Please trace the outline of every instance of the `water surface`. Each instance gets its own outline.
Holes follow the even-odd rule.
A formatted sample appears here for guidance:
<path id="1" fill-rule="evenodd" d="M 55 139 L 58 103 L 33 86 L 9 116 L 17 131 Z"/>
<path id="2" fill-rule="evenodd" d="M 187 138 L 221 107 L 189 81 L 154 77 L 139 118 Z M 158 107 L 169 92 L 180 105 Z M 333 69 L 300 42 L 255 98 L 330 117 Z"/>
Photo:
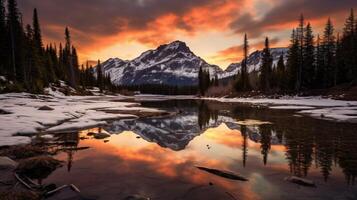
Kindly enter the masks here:
<path id="1" fill-rule="evenodd" d="M 57 155 L 59 159 L 66 161 L 66 165 L 53 173 L 45 182 L 59 185 L 73 183 L 87 196 L 99 199 L 123 199 L 130 195 L 136 194 L 158 200 L 181 199 L 265 199 L 280 200 L 291 199 L 357 199 L 357 187 L 355 183 L 357 172 L 357 125 L 325 121 L 297 115 L 292 111 L 271 110 L 266 108 L 239 104 L 181 100 L 177 101 L 143 102 L 144 106 L 176 111 L 177 115 L 153 118 L 114 121 L 107 126 L 72 133 L 58 134 L 58 140 L 67 142 L 67 146 L 91 147 L 87 150 L 77 151 L 67 150 Z M 199 170 L 197 166 L 226 170 L 240 174 L 249 179 L 248 182 L 230 180 Z M 305 187 L 285 181 L 284 178 L 293 175 L 312 180 L 316 183 L 316 187 Z M 87 136 L 87 132 L 108 132 L 112 136 L 105 140 L 97 140 Z"/>

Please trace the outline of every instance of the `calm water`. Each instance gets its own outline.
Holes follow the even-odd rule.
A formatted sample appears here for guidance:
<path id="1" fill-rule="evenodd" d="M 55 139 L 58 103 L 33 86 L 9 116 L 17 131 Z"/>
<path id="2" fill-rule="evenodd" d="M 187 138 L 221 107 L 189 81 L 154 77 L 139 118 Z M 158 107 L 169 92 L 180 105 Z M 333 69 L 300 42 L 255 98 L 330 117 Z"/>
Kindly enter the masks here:
<path id="1" fill-rule="evenodd" d="M 178 115 L 168 117 L 115 121 L 108 126 L 72 133 L 58 135 L 60 140 L 74 142 L 71 146 L 90 147 L 90 149 L 79 151 L 65 151 L 57 155 L 59 159 L 66 161 L 66 165 L 54 172 L 45 182 L 59 185 L 73 183 L 87 196 L 99 199 L 122 199 L 130 195 L 137 194 L 157 200 L 184 199 L 260 199 L 264 200 L 307 199 L 357 199 L 357 185 L 355 181 L 357 173 L 357 125 L 323 121 L 296 115 L 290 111 L 280 111 L 234 104 L 183 100 L 185 101 L 146 102 L 143 106 L 154 107 L 179 112 Z M 196 166 L 200 166 L 231 171 L 246 176 L 250 180 L 246 182 L 229 180 L 197 169 Z M 284 178 L 292 175 L 303 177 L 314 181 L 318 187 L 313 188 L 301 186 L 285 181 Z M 107 132 L 112 134 L 108 141 L 86 138 L 88 132 L 99 132 Z M 272 123 L 260 125 L 240 125 L 236 122 L 249 119 Z"/>

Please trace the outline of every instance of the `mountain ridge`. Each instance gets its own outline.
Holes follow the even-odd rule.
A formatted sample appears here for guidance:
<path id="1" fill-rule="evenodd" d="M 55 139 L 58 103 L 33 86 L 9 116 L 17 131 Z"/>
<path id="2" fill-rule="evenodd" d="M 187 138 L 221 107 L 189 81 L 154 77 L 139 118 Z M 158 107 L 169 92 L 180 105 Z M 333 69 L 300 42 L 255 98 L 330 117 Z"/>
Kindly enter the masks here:
<path id="1" fill-rule="evenodd" d="M 113 83 L 117 85 L 132 85 L 155 84 L 175 85 L 179 86 L 198 85 L 198 72 L 200 68 L 210 71 L 212 78 L 216 75 L 221 79 L 233 76 L 238 73 L 240 67 L 240 63 L 232 63 L 226 70 L 222 70 L 219 66 L 210 64 L 200 57 L 194 54 L 186 44 L 187 43 L 177 40 L 170 43 L 161 45 L 155 49 L 148 50 L 142 53 L 137 57 L 132 60 L 123 60 L 119 58 L 110 58 L 102 63 L 102 70 L 107 75 L 109 74 Z M 249 71 L 257 70 L 259 68 L 261 57 L 261 51 L 257 50 L 249 55 L 248 62 L 248 67 Z M 274 63 L 276 63 L 282 53 L 286 59 L 287 55 L 287 48 L 272 48 L 272 52 Z"/>

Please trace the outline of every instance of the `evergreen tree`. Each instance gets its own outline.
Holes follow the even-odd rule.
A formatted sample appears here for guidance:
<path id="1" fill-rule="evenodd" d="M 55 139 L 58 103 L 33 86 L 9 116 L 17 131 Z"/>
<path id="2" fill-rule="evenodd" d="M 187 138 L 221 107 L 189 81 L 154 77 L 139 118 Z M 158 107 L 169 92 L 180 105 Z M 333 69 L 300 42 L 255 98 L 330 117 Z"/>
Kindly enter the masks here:
<path id="1" fill-rule="evenodd" d="M 21 22 L 20 21 L 20 13 L 19 13 L 16 0 L 8 0 L 7 11 L 8 11 L 7 16 L 7 21 L 8 37 L 10 44 L 9 53 L 11 60 L 10 58 L 11 73 L 9 73 L 10 77 L 9 78 L 14 80 L 18 80 L 19 81 L 24 79 L 24 33 Z"/>
<path id="2" fill-rule="evenodd" d="M 341 47 L 340 51 L 341 55 L 339 55 L 343 57 L 343 63 L 344 64 L 339 66 L 339 70 L 340 72 L 338 76 L 339 82 L 344 81 L 342 80 L 347 81 L 349 82 L 357 79 L 357 57 L 356 59 L 357 53 L 357 22 L 354 16 L 354 12 L 351 8 L 350 16 L 346 19 L 345 26 L 343 30 L 343 36 L 341 40 Z"/>
<path id="3" fill-rule="evenodd" d="M 298 65 L 297 78 L 295 88 L 296 91 L 299 92 L 301 88 L 302 84 L 302 79 L 303 69 L 305 64 L 304 57 L 304 42 L 305 36 L 304 38 L 305 32 L 305 25 L 304 16 L 301 14 L 298 27 L 296 30 L 296 34 L 298 46 Z"/>
<path id="4" fill-rule="evenodd" d="M 334 79 L 335 75 L 334 74 L 336 70 L 335 69 L 335 45 L 336 43 L 334 33 L 334 28 L 331 19 L 329 18 L 327 22 L 325 27 L 323 40 L 323 44 L 322 48 L 324 57 L 323 56 L 324 62 L 324 74 L 323 85 L 325 88 L 330 87 L 334 85 Z"/>
<path id="5" fill-rule="evenodd" d="M 198 76 L 199 82 L 199 89 L 200 95 L 202 95 L 203 96 L 209 87 L 210 87 L 211 83 L 210 75 L 208 70 L 201 69 L 203 68 L 201 67 L 200 67 Z"/>
<path id="6" fill-rule="evenodd" d="M 40 25 L 38 17 L 37 9 L 35 7 L 33 14 L 33 29 L 34 33 L 33 38 L 36 49 L 38 50 L 40 54 L 42 54 L 43 48 L 42 38 L 41 33 Z"/>
<path id="7" fill-rule="evenodd" d="M 77 86 L 78 82 L 78 78 L 76 77 L 79 77 L 79 69 L 80 67 L 78 57 L 77 51 L 75 47 L 73 45 L 72 47 L 72 54 L 71 59 L 72 57 L 73 72 L 74 70 L 75 83 Z"/>
<path id="8" fill-rule="evenodd" d="M 72 50 L 71 40 L 70 33 L 68 27 L 66 27 L 65 32 L 65 46 L 63 55 L 64 63 L 67 69 L 67 75 L 68 81 L 71 87 L 76 88 L 76 82 L 75 71 L 73 63 Z"/>
<path id="9" fill-rule="evenodd" d="M 315 71 L 314 86 L 316 88 L 322 88 L 324 84 L 323 85 L 324 73 L 325 73 L 324 66 L 324 53 L 323 46 L 321 43 L 321 39 L 319 35 L 317 36 L 316 53 L 316 64 Z"/>
<path id="10" fill-rule="evenodd" d="M 292 91 L 296 90 L 298 78 L 299 69 L 298 71 L 299 65 L 299 45 L 296 32 L 295 29 L 293 29 L 291 37 L 291 43 L 289 49 L 287 65 L 288 77 L 288 82 L 289 90 L 293 90 Z"/>
<path id="11" fill-rule="evenodd" d="M 315 55 L 314 38 L 312 30 L 310 23 L 308 23 L 305 30 L 304 40 L 303 47 L 303 62 L 304 60 L 302 71 L 302 87 L 306 89 L 310 89 L 312 86 L 315 75 L 314 72 L 315 72 L 314 68 L 315 60 Z"/>
<path id="12" fill-rule="evenodd" d="M 265 42 L 265 47 L 262 54 L 262 64 L 260 74 L 260 89 L 264 92 L 269 92 L 271 88 L 272 69 L 272 63 L 273 61 L 269 45 L 269 41 L 268 37 L 266 37 Z"/>
<path id="13" fill-rule="evenodd" d="M 97 69 L 97 85 L 100 90 L 100 92 L 103 92 L 103 78 L 102 67 L 100 61 L 101 60 L 98 60 Z"/>
<path id="14" fill-rule="evenodd" d="M 339 33 L 337 36 L 336 45 L 336 55 L 335 66 L 336 64 L 334 76 L 335 85 L 343 83 L 347 81 L 346 79 L 347 77 L 348 71 L 346 68 L 344 61 L 345 58 L 343 56 L 343 48 L 342 44 Z"/>
<path id="15" fill-rule="evenodd" d="M 277 73 L 277 86 L 280 90 L 281 91 L 285 91 L 287 88 L 286 75 L 286 71 L 285 66 L 283 53 L 279 58 L 276 69 Z"/>
<path id="16" fill-rule="evenodd" d="M 7 39 L 6 24 L 6 20 L 5 5 L 5 0 L 0 0 L 0 48 L 0 74 L 6 75 L 5 74 L 9 71 L 8 64 L 8 60 L 7 62 L 8 56 L 6 49 L 7 51 Z"/>
<path id="17" fill-rule="evenodd" d="M 247 64 L 248 60 L 249 46 L 248 41 L 247 34 L 245 34 L 244 37 L 243 54 L 244 56 L 241 67 L 241 86 L 243 91 L 247 91 L 250 90 L 249 75 L 248 76 Z"/>

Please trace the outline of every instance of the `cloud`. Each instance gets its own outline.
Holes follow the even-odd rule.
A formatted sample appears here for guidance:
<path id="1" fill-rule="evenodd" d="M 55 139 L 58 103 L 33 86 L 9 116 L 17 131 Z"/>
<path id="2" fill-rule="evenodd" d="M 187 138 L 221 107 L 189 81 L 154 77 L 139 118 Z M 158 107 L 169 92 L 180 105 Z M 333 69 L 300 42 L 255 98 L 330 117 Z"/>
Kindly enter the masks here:
<path id="1" fill-rule="evenodd" d="M 19 2 L 20 7 L 24 12 L 24 19 L 31 19 L 32 9 L 37 8 L 39 12 L 45 35 L 56 40 L 62 37 L 62 31 L 59 31 L 57 27 L 63 27 L 68 26 L 76 32 L 76 39 L 81 43 L 86 45 L 97 41 L 104 37 L 122 36 L 126 38 L 129 34 L 133 34 L 138 37 L 139 42 L 151 44 L 153 40 L 171 40 L 170 33 L 177 30 L 183 33 L 194 35 L 196 31 L 206 28 L 218 28 L 224 26 L 228 26 L 233 17 L 234 13 L 238 12 L 239 4 L 245 0 L 194 0 L 190 1 L 174 0 L 74 0 L 28 0 Z"/>
<path id="2" fill-rule="evenodd" d="M 352 8 L 357 8 L 357 0 L 289 0 L 279 1 L 275 0 L 276 5 L 265 14 L 262 18 L 256 19 L 256 16 L 250 13 L 245 13 L 236 18 L 229 26 L 237 33 L 241 33 L 243 32 L 247 33 L 252 37 L 257 37 L 261 36 L 265 32 L 274 31 L 278 31 L 288 27 L 292 28 L 292 25 L 297 23 L 298 18 L 299 14 L 303 13 L 305 17 L 309 20 L 317 20 L 322 18 L 326 18 L 331 15 L 342 12 L 346 13 Z"/>
<path id="3" fill-rule="evenodd" d="M 240 62 L 243 58 L 243 45 L 236 45 L 220 51 L 215 55 L 211 58 L 217 62 Z M 264 41 L 262 41 L 260 42 L 254 43 L 249 45 L 250 53 L 251 53 L 256 50 L 260 50 L 264 48 Z M 277 38 L 272 38 L 274 39 L 270 39 L 270 48 L 273 48 L 280 40 Z"/>

